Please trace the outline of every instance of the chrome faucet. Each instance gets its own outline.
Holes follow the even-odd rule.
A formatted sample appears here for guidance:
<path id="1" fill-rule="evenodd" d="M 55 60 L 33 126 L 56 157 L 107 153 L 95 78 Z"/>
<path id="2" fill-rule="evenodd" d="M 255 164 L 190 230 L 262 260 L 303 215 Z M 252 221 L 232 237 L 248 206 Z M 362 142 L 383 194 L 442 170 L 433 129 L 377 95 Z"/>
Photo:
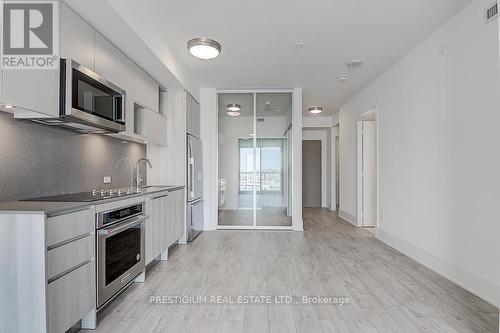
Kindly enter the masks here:
<path id="1" fill-rule="evenodd" d="M 130 158 L 123 158 L 119 160 L 115 166 L 115 171 L 117 174 L 117 170 L 121 163 L 125 161 L 128 163 L 130 174 L 130 187 L 134 186 L 133 185 L 133 172 L 132 165 L 129 159 Z"/>
<path id="2" fill-rule="evenodd" d="M 148 158 L 142 158 L 138 160 L 136 164 L 136 185 L 137 187 L 141 187 L 141 182 L 142 184 L 143 179 L 140 174 L 139 168 L 140 164 L 140 162 L 145 161 L 150 169 L 152 169 L 152 165 Z"/>

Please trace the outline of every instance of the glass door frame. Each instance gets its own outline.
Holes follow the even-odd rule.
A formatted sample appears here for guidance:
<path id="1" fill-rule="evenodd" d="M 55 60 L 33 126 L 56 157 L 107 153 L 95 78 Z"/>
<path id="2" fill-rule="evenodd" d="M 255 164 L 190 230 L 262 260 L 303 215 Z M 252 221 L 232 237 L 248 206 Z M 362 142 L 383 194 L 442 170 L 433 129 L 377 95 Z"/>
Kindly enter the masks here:
<path id="1" fill-rule="evenodd" d="M 234 89 L 217 89 L 217 96 L 220 94 L 253 94 L 253 152 L 255 157 L 257 146 L 257 94 L 274 93 L 289 93 L 292 99 L 292 123 L 287 130 L 288 132 L 293 125 L 294 99 L 294 89 L 252 89 L 248 90 Z M 217 229 L 222 230 L 281 230 L 290 231 L 294 230 L 293 225 L 293 214 L 290 226 L 282 226 L 278 225 L 272 226 L 262 226 L 257 225 L 257 201 L 256 203 L 257 195 L 257 189 L 255 185 L 257 161 L 254 157 L 253 162 L 254 183 L 253 190 L 253 225 L 220 225 L 217 217 Z M 289 188 L 289 196 L 293 194 Z M 287 208 L 293 212 L 292 206 Z M 218 140 L 217 143 L 217 152 L 219 148 Z M 217 180 L 218 178 L 218 166 L 217 168 Z M 218 152 L 216 156 L 219 156 Z M 219 129 L 217 129 L 218 134 Z"/>

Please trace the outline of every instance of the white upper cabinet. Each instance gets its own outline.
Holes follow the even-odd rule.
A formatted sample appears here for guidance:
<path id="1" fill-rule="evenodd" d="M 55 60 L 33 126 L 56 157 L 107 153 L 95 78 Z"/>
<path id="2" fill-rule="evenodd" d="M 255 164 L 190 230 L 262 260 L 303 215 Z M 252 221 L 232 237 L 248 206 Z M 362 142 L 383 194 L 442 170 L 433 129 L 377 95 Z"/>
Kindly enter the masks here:
<path id="1" fill-rule="evenodd" d="M 147 139 L 148 143 L 152 143 L 165 146 L 167 145 L 167 118 L 163 115 L 157 112 L 155 112 L 147 108 L 137 106 L 135 109 L 134 123 L 135 129 L 135 133 L 140 135 L 146 139 Z"/>
<path id="2" fill-rule="evenodd" d="M 135 101 L 140 104 L 145 106 L 150 109 L 156 112 L 159 112 L 159 85 L 148 75 L 140 68 L 136 68 L 133 72 L 133 76 L 134 76 L 132 81 Z"/>
<path id="3" fill-rule="evenodd" d="M 103 36 L 64 3 L 60 2 L 60 54 L 61 58 L 72 59 L 95 72 L 110 82 L 126 91 L 125 105 L 126 131 L 116 135 L 122 138 L 142 141 L 149 139 L 135 134 L 134 113 L 134 105 L 139 104 L 154 112 L 159 114 L 159 84 Z M 21 118 L 59 117 L 59 97 L 60 79 L 58 70 L 25 71 L 21 70 L 5 70 L 0 73 L 3 77 L 0 94 L 0 103 L 18 106 L 14 117 Z M 164 135 L 166 127 L 163 116 L 156 125 L 165 127 L 161 130 L 148 131 L 154 134 L 153 140 L 162 143 L 166 141 L 158 137 Z"/>
<path id="4" fill-rule="evenodd" d="M 95 37 L 95 72 L 126 91 L 125 105 L 126 113 L 126 131 L 120 135 L 136 139 L 149 140 L 148 133 L 155 135 L 151 141 L 157 141 L 156 132 L 150 130 L 145 132 L 143 128 L 138 130 L 135 121 L 135 114 L 136 104 L 142 105 L 158 114 L 159 89 L 159 85 L 112 44 L 100 34 L 96 32 Z M 160 119 L 156 126 L 161 126 L 164 122 Z M 162 131 L 166 132 L 166 125 Z M 136 134 L 141 133 L 141 135 Z"/>
<path id="5" fill-rule="evenodd" d="M 121 52 L 112 44 L 100 34 L 96 32 L 95 35 L 95 50 L 94 54 L 95 60 L 95 72 L 109 81 L 126 91 L 127 97 L 129 97 L 130 92 L 133 90 L 131 81 L 133 78 L 130 67 L 133 63 Z"/>
<path id="6" fill-rule="evenodd" d="M 186 108 L 187 116 L 187 132 L 195 137 L 200 138 L 201 136 L 200 128 L 201 124 L 200 125 L 201 118 L 200 109 L 200 105 L 191 95 L 187 94 Z"/>
<path id="7" fill-rule="evenodd" d="M 61 44 L 60 55 L 63 58 L 72 59 L 84 66 L 94 71 L 94 29 L 82 19 L 66 5 L 62 4 L 61 7 L 61 15 L 60 46 Z"/>

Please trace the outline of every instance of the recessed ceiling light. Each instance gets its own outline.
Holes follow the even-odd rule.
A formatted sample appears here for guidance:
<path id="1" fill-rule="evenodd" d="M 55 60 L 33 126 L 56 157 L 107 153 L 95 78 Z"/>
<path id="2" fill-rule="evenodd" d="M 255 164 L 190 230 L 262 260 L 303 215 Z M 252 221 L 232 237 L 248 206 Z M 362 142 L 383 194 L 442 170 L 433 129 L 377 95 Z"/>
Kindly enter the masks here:
<path id="1" fill-rule="evenodd" d="M 312 114 L 318 114 L 322 112 L 323 111 L 323 107 L 317 106 L 311 106 L 313 107 L 309 107 L 309 112 Z"/>
<path id="2" fill-rule="evenodd" d="M 4 108 L 7 109 L 15 109 L 16 107 L 10 104 L 6 104 L 1 106 Z"/>
<path id="3" fill-rule="evenodd" d="M 255 135 L 253 133 L 249 133 L 249 136 L 252 137 Z"/>
<path id="4" fill-rule="evenodd" d="M 303 48 L 304 47 L 304 43 L 300 42 L 297 42 L 293 44 L 294 48 L 298 50 Z"/>
<path id="5" fill-rule="evenodd" d="M 240 115 L 240 112 L 238 111 L 227 111 L 226 113 L 227 115 L 232 117 L 236 117 Z"/>
<path id="6" fill-rule="evenodd" d="M 339 80 L 337 81 L 343 82 L 347 81 L 349 78 L 350 77 L 346 75 L 342 75 L 337 78 Z"/>
<path id="7" fill-rule="evenodd" d="M 350 69 L 352 69 L 360 67 L 364 64 L 363 63 L 361 60 L 357 59 L 353 60 L 352 60 L 346 63 L 346 66 Z"/>
<path id="8" fill-rule="evenodd" d="M 215 58 L 220 54 L 221 50 L 221 45 L 216 41 L 212 39 L 206 38 L 194 38 L 189 41 L 187 45 L 190 54 L 199 59 L 207 60 Z"/>
<path id="9" fill-rule="evenodd" d="M 241 105 L 239 104 L 232 103 L 227 105 L 227 109 L 230 111 L 240 111 L 241 109 Z"/>

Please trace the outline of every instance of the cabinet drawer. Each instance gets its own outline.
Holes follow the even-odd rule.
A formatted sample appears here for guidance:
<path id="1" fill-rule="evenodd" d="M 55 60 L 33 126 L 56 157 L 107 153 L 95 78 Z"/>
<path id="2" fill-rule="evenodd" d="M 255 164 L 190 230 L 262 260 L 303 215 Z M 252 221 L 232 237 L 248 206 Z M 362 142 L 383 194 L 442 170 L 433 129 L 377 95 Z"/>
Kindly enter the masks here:
<path id="1" fill-rule="evenodd" d="M 95 228 L 94 216 L 91 209 L 87 209 L 87 210 L 51 217 L 47 219 L 46 230 L 47 233 L 46 238 L 47 246 L 50 247 L 79 236 L 93 232 L 94 232 Z"/>
<path id="2" fill-rule="evenodd" d="M 94 259 L 94 234 L 90 234 L 80 239 L 48 251 L 47 253 L 48 273 L 47 275 L 49 280 L 54 277 L 86 261 Z"/>
<path id="3" fill-rule="evenodd" d="M 92 261 L 77 269 L 67 275 L 48 284 L 48 314 L 49 332 L 54 333 L 64 332 L 78 322 L 86 313 L 95 308 L 96 293 L 95 288 L 95 262 Z"/>

